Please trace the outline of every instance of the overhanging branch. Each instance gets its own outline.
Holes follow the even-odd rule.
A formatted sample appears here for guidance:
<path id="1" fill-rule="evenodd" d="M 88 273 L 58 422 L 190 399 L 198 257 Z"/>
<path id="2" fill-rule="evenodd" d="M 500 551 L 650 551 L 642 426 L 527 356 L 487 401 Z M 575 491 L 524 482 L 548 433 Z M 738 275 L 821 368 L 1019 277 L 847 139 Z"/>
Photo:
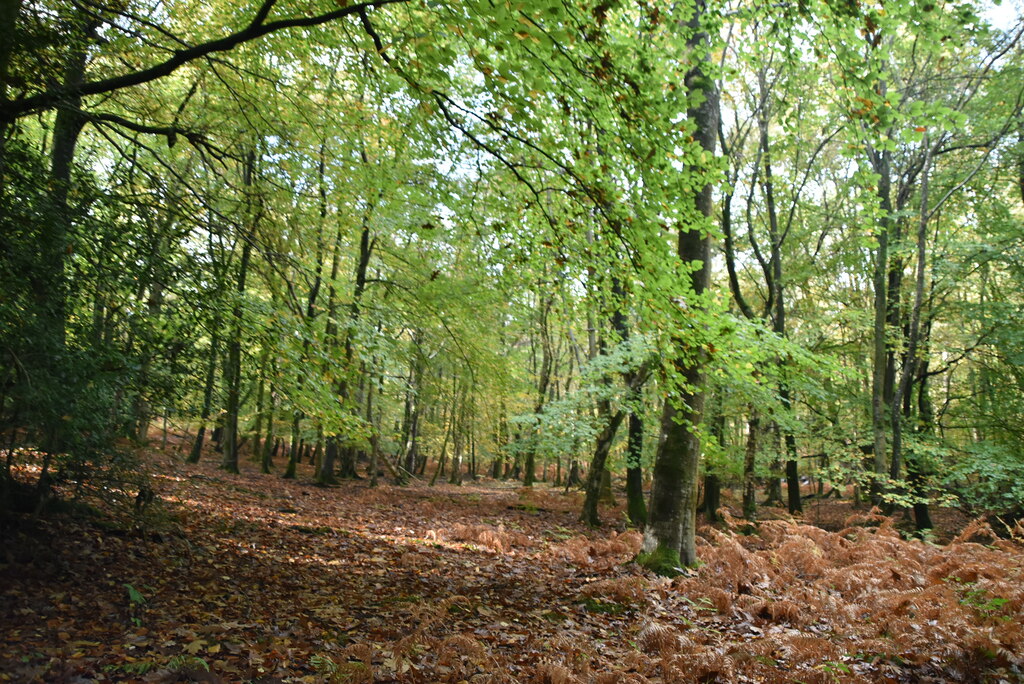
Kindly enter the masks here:
<path id="1" fill-rule="evenodd" d="M 229 51 L 239 45 L 278 31 L 294 28 L 306 28 L 318 26 L 352 15 L 363 13 L 370 9 L 405 2 L 409 0 L 373 0 L 349 5 L 333 11 L 313 16 L 296 17 L 267 22 L 266 19 L 276 0 L 265 0 L 249 25 L 245 28 L 222 38 L 209 41 L 188 48 L 176 50 L 169 59 L 146 69 L 109 78 L 86 82 L 76 86 L 59 86 L 23 99 L 0 103 L 0 121 L 11 121 L 31 113 L 54 108 L 62 102 L 85 96 L 107 93 L 150 82 L 169 75 L 184 65 L 215 53 Z"/>

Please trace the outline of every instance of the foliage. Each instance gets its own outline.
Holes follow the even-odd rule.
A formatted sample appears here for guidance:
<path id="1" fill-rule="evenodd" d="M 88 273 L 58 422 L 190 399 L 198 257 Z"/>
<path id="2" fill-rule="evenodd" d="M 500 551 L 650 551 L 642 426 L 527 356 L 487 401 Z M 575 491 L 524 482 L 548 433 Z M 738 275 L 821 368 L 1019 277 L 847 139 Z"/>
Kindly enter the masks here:
<path id="1" fill-rule="evenodd" d="M 692 389 L 711 397 L 709 419 L 690 427 L 703 443 L 703 466 L 729 486 L 775 483 L 782 460 L 839 486 L 854 481 L 892 504 L 936 504 L 955 497 L 977 512 L 1016 513 L 1024 496 L 1014 481 L 1024 438 L 1020 172 L 1022 26 L 994 20 L 980 5 L 802 3 L 782 8 L 710 2 L 691 26 L 695 5 L 590 1 L 572 6 L 550 0 L 495 6 L 488 2 L 265 3 L 263 9 L 220 3 L 74 3 L 13 3 L 0 52 L 0 445 L 4 506 L 38 510 L 52 492 L 115 499 L 141 487 L 118 444 L 146 441 L 163 421 L 214 443 L 229 469 L 237 451 L 270 461 L 273 450 L 321 460 L 336 449 L 347 478 L 374 462 L 401 480 L 454 466 L 459 474 L 533 477 L 525 465 L 585 461 L 605 429 L 623 409 L 645 421 L 644 468 L 656 446 L 658 405 Z M 676 240 L 691 229 L 712 236 L 712 288 L 698 298 L 688 283 L 701 261 L 679 259 Z M 692 113 L 713 86 L 722 101 L 721 157 L 702 148 Z M 35 485 L 15 482 L 26 453 L 48 454 Z M 701 387 L 685 387 L 679 369 L 697 359 L 707 371 Z M 698 189 L 715 186 L 715 215 L 696 212 Z M 863 446 L 885 443 L 890 450 L 865 464 Z M 622 435 L 611 452 L 611 468 L 623 467 Z M 649 369 L 642 391 L 623 381 Z M 898 433 L 908 448 L 890 452 Z"/>
<path id="2" fill-rule="evenodd" d="M 943 475 L 946 488 L 957 493 L 964 506 L 975 512 L 991 512 L 997 515 L 1009 513 L 1019 515 L 1024 505 L 1024 483 L 1020 479 L 1021 456 L 1007 447 L 990 443 L 977 443 L 968 447 L 968 454 L 952 465 Z"/>

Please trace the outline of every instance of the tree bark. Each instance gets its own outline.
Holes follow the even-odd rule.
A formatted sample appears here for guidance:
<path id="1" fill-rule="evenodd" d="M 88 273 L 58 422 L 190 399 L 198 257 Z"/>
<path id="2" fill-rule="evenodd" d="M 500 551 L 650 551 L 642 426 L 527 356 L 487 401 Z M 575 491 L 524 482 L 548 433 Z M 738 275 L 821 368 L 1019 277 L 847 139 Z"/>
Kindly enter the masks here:
<path id="1" fill-rule="evenodd" d="M 548 319 L 553 302 L 553 297 L 545 297 L 540 304 L 539 324 L 541 339 L 541 348 L 542 358 L 539 372 L 537 393 L 534 408 L 534 414 L 539 418 L 546 401 L 554 364 Z M 526 453 L 524 465 L 525 469 L 523 484 L 527 487 L 532 487 L 536 478 L 536 456 L 537 442 L 535 438 Z"/>
<path id="2" fill-rule="evenodd" d="M 918 364 L 917 358 L 920 339 L 920 323 L 925 285 L 927 234 L 929 215 L 928 203 L 931 150 L 926 133 L 924 141 L 926 151 L 921 180 L 920 214 L 916 239 L 916 265 L 914 298 L 908 332 L 906 358 L 899 381 L 895 389 L 891 409 L 892 433 L 892 452 L 890 475 L 893 480 L 899 480 L 902 458 L 903 414 L 903 398 L 911 396 L 913 380 L 916 376 Z M 917 529 L 929 529 L 932 525 L 923 490 L 923 476 L 916 458 L 911 458 L 907 463 L 912 492 L 915 498 L 913 505 Z"/>
<path id="3" fill-rule="evenodd" d="M 627 414 L 621 409 L 609 417 L 605 426 L 596 439 L 595 450 L 587 475 L 586 484 L 586 493 L 580 519 L 583 522 L 593 527 L 600 526 L 600 518 L 598 514 L 598 506 L 601 496 L 601 486 L 606 469 L 607 459 L 609 453 L 619 426 Z M 602 399 L 600 409 L 601 415 L 608 416 L 610 412 L 610 401 Z"/>
<path id="4" fill-rule="evenodd" d="M 259 214 L 250 204 L 251 198 L 246 197 L 248 230 L 246 235 L 241 236 L 242 248 L 231 314 L 231 333 L 228 341 L 227 358 L 225 369 L 225 391 L 226 397 L 224 431 L 225 436 L 223 457 L 220 467 L 231 473 L 239 473 L 238 457 L 241 372 L 241 354 L 243 322 L 243 300 L 245 293 L 247 276 Z M 255 167 L 255 150 L 248 151 L 243 172 L 243 188 L 248 195 L 252 192 Z"/>
<path id="5" fill-rule="evenodd" d="M 709 472 L 704 479 L 704 510 L 705 516 L 709 523 L 717 522 L 718 516 L 717 512 L 721 505 L 721 481 L 718 475 Z"/>
<path id="6" fill-rule="evenodd" d="M 262 443 L 261 456 L 261 472 L 265 474 L 270 474 L 272 467 L 272 458 L 277 447 L 272 445 L 275 439 L 274 430 L 274 418 L 276 399 L 275 387 L 273 382 L 271 382 L 269 388 L 266 411 L 266 433 Z"/>
<path id="7" fill-rule="evenodd" d="M 214 331 L 211 340 L 211 345 L 204 384 L 203 404 L 201 409 L 200 422 L 187 462 L 192 463 L 198 463 L 200 459 L 205 436 L 206 428 L 212 408 L 212 403 L 215 380 L 216 360 L 219 355 L 219 335 Z M 215 321 L 215 326 L 220 327 Z"/>
<path id="8" fill-rule="evenodd" d="M 39 261 L 36 268 L 29 272 L 29 283 L 36 300 L 36 313 L 39 323 L 38 357 L 29 362 L 39 368 L 30 368 L 29 372 L 52 383 L 55 389 L 63 386 L 67 307 L 67 259 L 72 223 L 68 201 L 72 183 L 72 173 L 77 144 L 84 122 L 81 110 L 81 96 L 69 98 L 54 117 L 50 172 L 50 229 L 40 232 Z M 97 26 L 96 22 L 74 16 L 68 22 L 73 36 L 64 65 L 63 86 L 74 89 L 83 82 L 87 64 L 87 47 Z M 63 416 L 71 408 L 67 406 L 41 405 L 43 440 L 41 445 L 44 456 L 39 482 L 40 502 L 48 492 L 48 469 L 52 455 L 64 449 Z"/>
<path id="9" fill-rule="evenodd" d="M 745 446 L 743 476 L 743 486 L 742 509 L 744 518 L 751 521 L 755 520 L 757 513 L 756 488 L 756 455 L 759 447 L 760 427 L 760 420 L 759 415 L 755 407 L 751 406 L 751 410 L 747 423 L 747 441 Z"/>
<path id="10" fill-rule="evenodd" d="M 414 472 L 419 455 L 418 450 L 418 445 L 420 414 L 421 407 L 417 397 L 422 371 L 422 361 L 418 353 L 415 349 L 413 353 L 415 357 L 411 364 L 406 395 L 404 425 L 404 457 L 405 469 L 410 473 Z M 416 344 L 416 336 L 413 334 L 413 343 Z"/>
<path id="11" fill-rule="evenodd" d="M 871 492 L 872 504 L 877 505 L 881 504 L 882 482 L 886 474 L 886 461 L 888 409 L 885 399 L 885 382 L 887 362 L 887 344 L 886 339 L 888 304 L 887 281 L 889 259 L 888 248 L 892 217 L 891 180 L 891 151 L 869 149 L 869 155 L 873 170 L 879 175 L 876 193 L 879 204 L 880 215 L 877 228 L 877 245 L 873 277 L 874 299 L 873 348 L 873 367 L 871 397 L 874 467 L 875 477 L 872 481 Z M 880 94 L 885 95 L 886 85 L 883 81 L 879 86 Z"/>
<path id="12" fill-rule="evenodd" d="M 627 512 L 632 523 L 641 529 L 647 524 L 647 512 L 643 489 L 642 461 L 643 439 L 643 420 L 639 413 L 639 396 L 637 396 L 632 412 L 629 414 L 627 444 L 626 492 L 627 500 Z"/>
<path id="13" fill-rule="evenodd" d="M 769 94 L 767 89 L 765 72 L 762 68 L 757 75 L 763 104 L 758 120 L 760 132 L 761 156 L 763 168 L 763 187 L 769 224 L 769 265 L 771 276 L 768 281 L 770 291 L 769 300 L 771 307 L 772 329 L 779 337 L 786 338 L 786 310 L 781 247 L 785 236 L 780 231 L 776 203 L 769 132 L 769 109 L 767 105 Z M 799 512 L 802 508 L 801 504 L 797 448 L 794 435 L 788 429 L 783 436 L 786 447 L 786 473 L 788 500 L 788 509 L 791 514 Z M 779 396 L 783 408 L 788 412 L 792 410 L 791 392 L 786 381 L 784 368 L 780 368 L 783 378 L 780 383 Z M 778 360 L 780 366 L 784 365 L 782 361 Z"/>
<path id="14" fill-rule="evenodd" d="M 702 421 L 705 396 L 705 350 L 691 349 L 674 364 L 685 387 L 665 402 L 661 424 L 661 438 L 654 465 L 649 521 L 645 529 L 640 561 L 655 571 L 673 573 L 679 564 L 692 565 L 698 561 L 695 542 L 698 470 L 700 455 L 700 439 L 692 429 Z M 694 137 L 708 154 L 714 154 L 719 117 L 719 99 L 715 82 L 703 73 L 710 59 L 709 35 L 700 28 L 706 8 L 703 2 L 698 2 L 689 24 L 693 34 L 686 44 L 690 50 L 703 54 L 701 61 L 687 73 L 686 84 L 689 92 L 701 92 L 704 101 L 688 110 L 687 116 L 695 125 Z M 690 289 L 697 298 L 708 288 L 710 273 L 710 241 L 705 225 L 681 226 L 678 241 L 678 255 L 682 263 L 701 263 L 690 275 Z M 700 190 L 695 199 L 695 209 L 707 221 L 713 214 L 713 188 L 709 182 Z"/>
<path id="15" fill-rule="evenodd" d="M 366 287 L 368 266 L 377 240 L 371 236 L 370 217 L 375 208 L 372 203 L 363 215 L 359 252 L 356 268 L 352 302 L 349 307 L 349 328 L 345 331 L 343 345 L 344 373 L 351 372 L 355 354 L 355 348 L 353 344 L 353 333 L 360 316 L 363 296 Z M 316 477 L 318 484 L 332 484 L 336 482 L 334 475 L 334 465 L 337 449 L 333 451 L 328 450 L 325 454 L 322 466 Z M 350 380 L 344 377 L 338 385 L 338 395 L 342 405 L 350 398 Z M 355 475 L 353 454 L 349 475 Z M 366 162 L 366 156 L 363 152 L 363 161 Z M 336 270 L 332 265 L 332 274 Z"/>

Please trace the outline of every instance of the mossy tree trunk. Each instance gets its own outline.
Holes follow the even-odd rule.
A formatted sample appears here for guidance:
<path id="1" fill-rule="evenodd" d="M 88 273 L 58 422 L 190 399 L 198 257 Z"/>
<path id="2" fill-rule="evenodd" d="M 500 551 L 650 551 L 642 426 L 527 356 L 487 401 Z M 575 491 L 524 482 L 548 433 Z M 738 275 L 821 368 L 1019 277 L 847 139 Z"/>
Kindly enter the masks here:
<path id="1" fill-rule="evenodd" d="M 686 349 L 674 364 L 680 379 L 679 388 L 666 400 L 661 421 L 662 438 L 655 459 L 649 516 L 638 561 L 657 572 L 672 574 L 680 564 L 692 565 L 697 562 L 695 539 L 698 472 L 701 444 L 694 428 L 702 421 L 705 398 L 705 349 Z M 719 118 L 719 101 L 715 82 L 703 73 L 710 62 L 709 36 L 702 28 L 705 6 L 699 2 L 688 25 L 693 34 L 687 42 L 688 49 L 704 56 L 685 76 L 689 92 L 699 92 L 704 96 L 686 112 L 695 125 L 694 136 L 706 153 L 714 154 Z M 710 274 L 710 239 L 703 221 L 681 227 L 678 240 L 678 255 L 682 263 L 700 263 L 690 274 L 689 289 L 698 299 L 708 287 Z M 709 182 L 700 190 L 695 199 L 696 211 L 707 221 L 713 211 L 713 188 Z"/>

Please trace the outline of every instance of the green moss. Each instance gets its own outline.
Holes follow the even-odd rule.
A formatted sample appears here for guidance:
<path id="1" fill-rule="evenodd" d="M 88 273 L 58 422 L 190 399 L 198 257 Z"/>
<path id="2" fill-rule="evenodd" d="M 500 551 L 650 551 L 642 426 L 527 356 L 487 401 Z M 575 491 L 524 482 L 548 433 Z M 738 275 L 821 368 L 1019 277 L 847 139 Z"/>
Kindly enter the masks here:
<path id="1" fill-rule="evenodd" d="M 660 545 L 650 552 L 642 552 L 637 555 L 635 562 L 644 567 L 662 576 L 671 577 L 677 576 L 681 574 L 680 568 L 683 566 L 678 551 L 664 546 Z"/>
<path id="2" fill-rule="evenodd" d="M 587 611 L 591 613 L 595 613 L 613 615 L 618 615 L 624 612 L 629 608 L 625 605 L 592 597 L 585 597 L 581 603 Z"/>
<path id="3" fill-rule="evenodd" d="M 557 610 L 549 610 L 541 614 L 541 618 L 551 623 L 556 624 L 563 622 L 568 619 L 568 616 Z"/>
<path id="4" fill-rule="evenodd" d="M 320 526 L 312 527 L 300 525 L 291 525 L 290 528 L 300 533 L 319 536 L 328 535 L 332 533 L 333 529 L 327 526 Z"/>

